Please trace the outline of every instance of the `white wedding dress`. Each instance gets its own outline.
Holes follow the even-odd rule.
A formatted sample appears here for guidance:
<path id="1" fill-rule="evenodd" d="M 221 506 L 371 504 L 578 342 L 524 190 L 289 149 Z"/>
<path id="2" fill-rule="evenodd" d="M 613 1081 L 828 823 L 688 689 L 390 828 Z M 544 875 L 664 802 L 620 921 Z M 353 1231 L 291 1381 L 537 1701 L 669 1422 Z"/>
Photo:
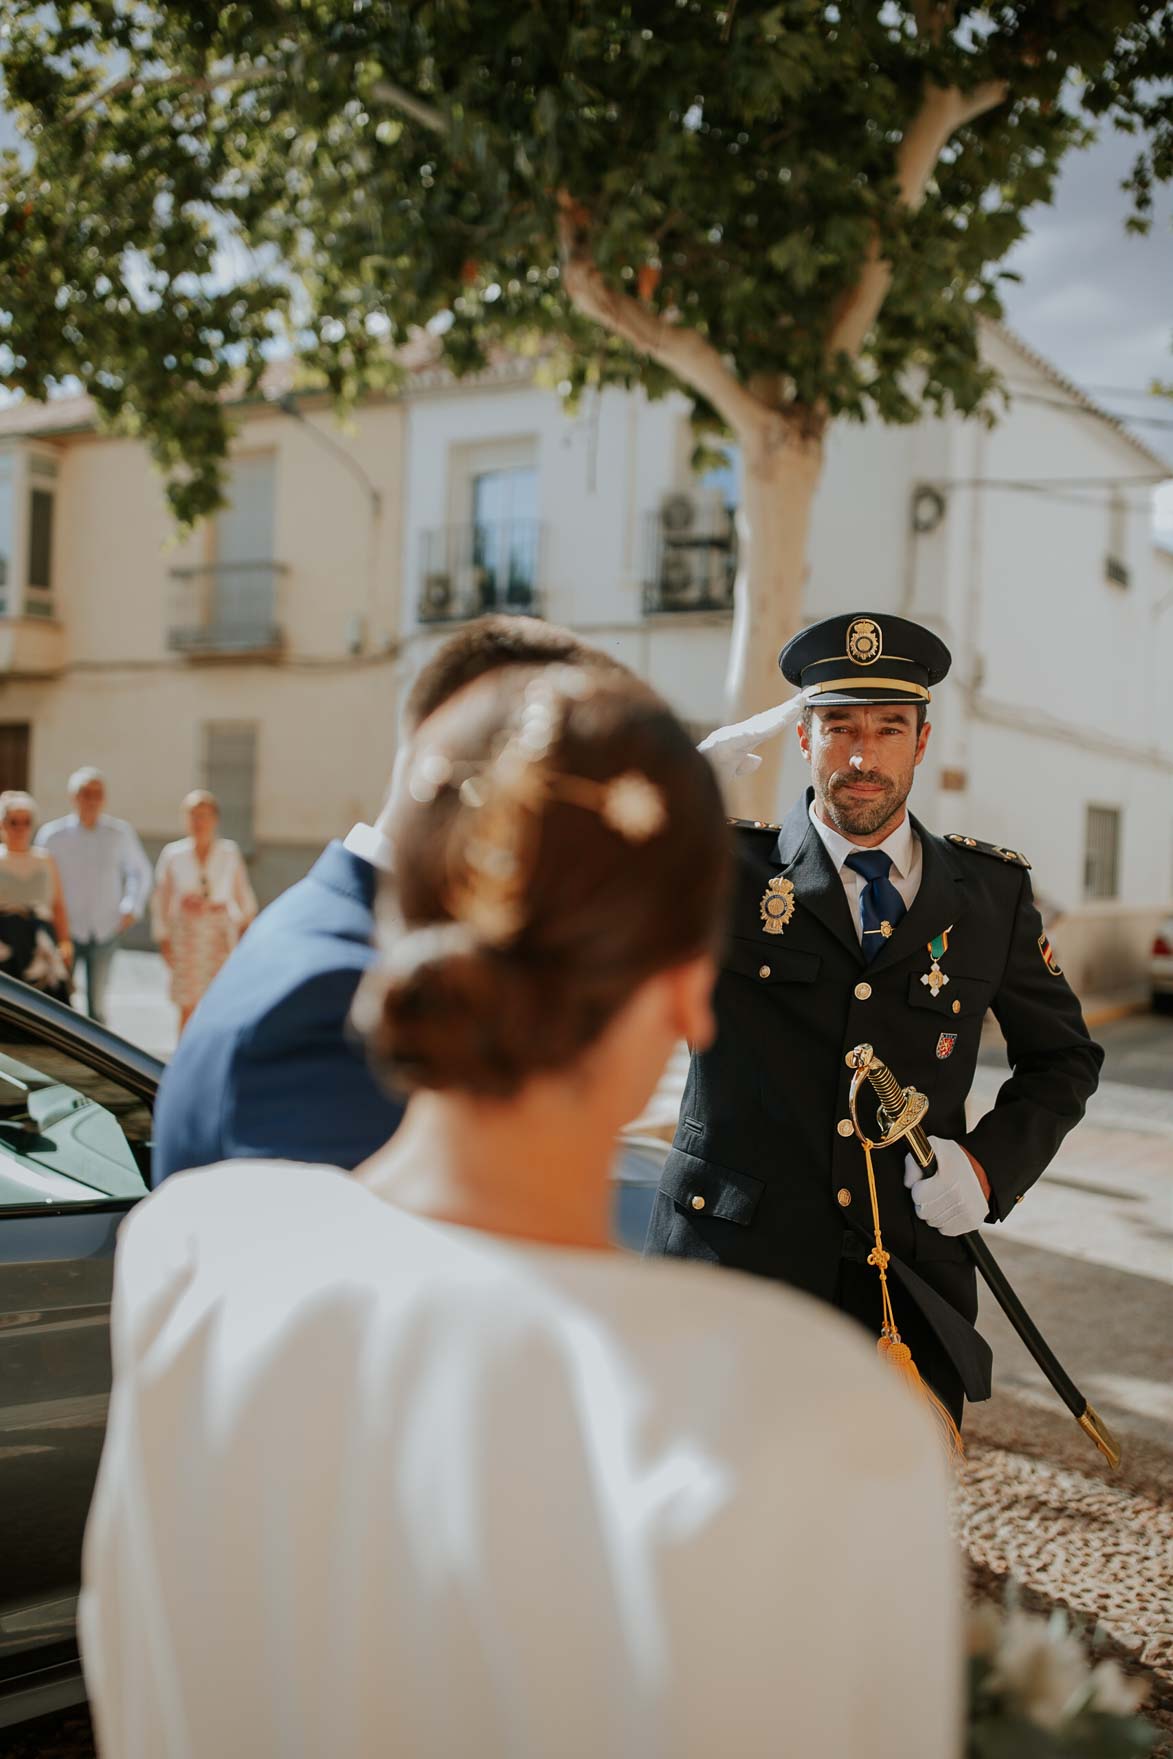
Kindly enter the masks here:
<path id="1" fill-rule="evenodd" d="M 929 1420 L 856 1330 L 826 1309 L 766 1282 L 694 1265 L 527 1245 L 413 1217 L 335 1170 L 257 1161 L 173 1177 L 129 1217 L 118 1252 L 113 1333 L 115 1377 L 108 1436 L 86 1541 L 81 1622 L 84 1661 L 103 1759 L 856 1759 L 950 1759 L 957 1752 L 960 1679 L 959 1561 L 947 1527 L 947 1470 Z"/>

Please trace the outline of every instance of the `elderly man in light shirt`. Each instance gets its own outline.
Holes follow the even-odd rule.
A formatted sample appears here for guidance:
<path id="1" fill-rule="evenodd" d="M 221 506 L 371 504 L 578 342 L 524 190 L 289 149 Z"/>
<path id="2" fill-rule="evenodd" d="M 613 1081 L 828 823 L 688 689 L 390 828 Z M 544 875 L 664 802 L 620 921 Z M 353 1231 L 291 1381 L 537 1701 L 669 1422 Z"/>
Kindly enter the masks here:
<path id="1" fill-rule="evenodd" d="M 113 956 L 120 936 L 145 913 L 153 881 L 152 867 L 132 825 L 105 812 L 106 789 L 104 775 L 93 767 L 83 767 L 70 776 L 68 791 L 75 810 L 41 827 L 35 843 L 52 854 L 59 869 L 73 935 L 76 961 L 85 969 L 88 1014 L 98 1022 L 105 1023 L 105 998 Z"/>

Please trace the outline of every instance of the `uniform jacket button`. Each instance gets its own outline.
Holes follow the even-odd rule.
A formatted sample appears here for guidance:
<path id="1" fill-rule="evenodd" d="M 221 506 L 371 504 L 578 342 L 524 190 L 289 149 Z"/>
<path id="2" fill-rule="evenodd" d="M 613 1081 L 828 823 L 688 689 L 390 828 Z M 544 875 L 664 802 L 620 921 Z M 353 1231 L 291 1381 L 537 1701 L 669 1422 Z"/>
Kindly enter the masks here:
<path id="1" fill-rule="evenodd" d="M 699 1194 L 695 1194 L 691 1199 L 691 1206 L 696 1210 L 704 1210 L 706 1201 L 703 1195 Z"/>
<path id="2" fill-rule="evenodd" d="M 844 1187 L 839 1189 L 837 1193 L 837 1201 L 840 1206 L 846 1208 L 851 1202 L 851 1194 L 850 1190 Z"/>
<path id="3" fill-rule="evenodd" d="M 872 995 L 872 988 L 870 984 L 865 981 L 861 981 L 854 987 L 854 994 L 857 999 L 861 1000 L 867 1000 Z"/>
<path id="4" fill-rule="evenodd" d="M 958 1000 L 954 1000 L 952 1004 L 952 1011 L 955 1015 L 961 1013 L 961 1002 Z"/>
<path id="5" fill-rule="evenodd" d="M 854 1134 L 854 1127 L 850 1118 L 842 1118 L 838 1123 L 836 1127 L 839 1135 L 844 1138 L 849 1137 Z"/>
<path id="6" fill-rule="evenodd" d="M 764 964 L 759 967 L 758 977 L 764 979 L 771 975 L 771 968 L 768 964 Z"/>

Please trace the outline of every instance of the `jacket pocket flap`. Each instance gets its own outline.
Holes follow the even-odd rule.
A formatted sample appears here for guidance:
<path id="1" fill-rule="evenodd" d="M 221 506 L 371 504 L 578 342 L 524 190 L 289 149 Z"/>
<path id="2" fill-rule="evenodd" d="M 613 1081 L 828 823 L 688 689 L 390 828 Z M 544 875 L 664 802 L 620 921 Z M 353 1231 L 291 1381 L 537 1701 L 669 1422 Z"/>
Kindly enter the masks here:
<path id="1" fill-rule="evenodd" d="M 944 973 L 950 979 L 934 997 L 931 987 L 921 981 L 928 969 L 926 965 L 926 972 L 918 972 L 909 978 L 908 1001 L 910 1006 L 928 1010 L 945 1018 L 954 1018 L 984 1013 L 989 1003 L 992 986 L 987 980 Z"/>
<path id="2" fill-rule="evenodd" d="M 727 1168 L 674 1148 L 665 1164 L 659 1190 L 680 1207 L 691 1212 L 745 1225 L 753 1219 L 764 1185 L 764 1180 Z"/>
<path id="3" fill-rule="evenodd" d="M 782 982 L 808 983 L 815 980 L 821 964 L 821 957 L 817 954 L 771 945 L 768 939 L 752 940 L 734 937 L 728 941 L 722 957 L 722 964 L 725 969 L 753 979 L 766 986 Z"/>

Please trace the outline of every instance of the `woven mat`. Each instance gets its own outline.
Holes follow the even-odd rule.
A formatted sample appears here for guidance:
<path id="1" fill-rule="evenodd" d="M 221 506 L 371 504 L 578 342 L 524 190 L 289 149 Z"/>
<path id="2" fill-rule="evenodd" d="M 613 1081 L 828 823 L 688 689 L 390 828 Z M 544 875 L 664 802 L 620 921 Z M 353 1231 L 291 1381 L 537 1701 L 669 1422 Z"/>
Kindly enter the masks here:
<path id="1" fill-rule="evenodd" d="M 1020 1585 L 1023 1602 L 1039 1612 L 1063 1606 L 1087 1627 L 1098 1624 L 1105 1653 L 1114 1655 L 1128 1671 L 1150 1680 L 1150 1694 L 1143 1711 L 1166 1735 L 1159 1754 L 1173 1759 L 1173 1456 L 1149 1442 L 1125 1436 L 1122 1467 L 1114 1473 L 1068 1416 L 998 1393 L 988 1404 L 968 1409 L 966 1419 L 967 1462 L 958 1481 L 957 1516 L 975 1594 L 1000 1598 L 1010 1577 Z"/>

